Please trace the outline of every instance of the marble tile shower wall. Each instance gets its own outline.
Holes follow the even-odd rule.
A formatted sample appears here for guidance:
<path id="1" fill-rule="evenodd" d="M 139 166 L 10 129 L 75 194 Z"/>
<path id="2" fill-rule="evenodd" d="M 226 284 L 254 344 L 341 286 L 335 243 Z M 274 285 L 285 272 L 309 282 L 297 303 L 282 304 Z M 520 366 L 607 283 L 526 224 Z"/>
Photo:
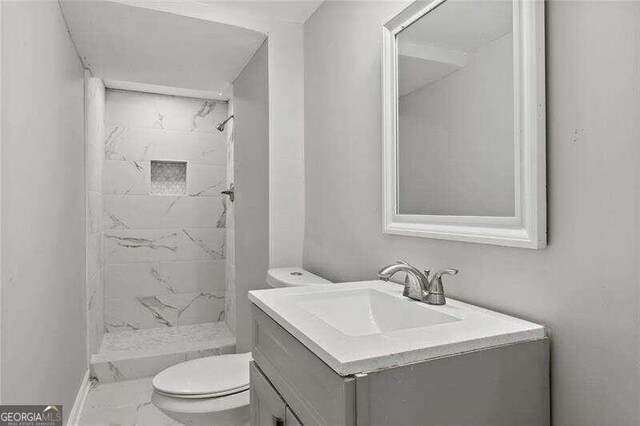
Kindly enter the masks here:
<path id="1" fill-rule="evenodd" d="M 85 78 L 85 129 L 86 133 L 85 142 L 86 208 L 86 279 L 87 347 L 88 357 L 98 352 L 102 340 L 104 327 L 104 295 L 103 240 L 103 209 L 104 203 L 102 191 L 103 183 L 102 177 L 104 164 L 103 145 L 105 130 L 104 124 L 105 106 L 105 88 L 102 80 L 90 76 L 88 72 Z"/>
<path id="2" fill-rule="evenodd" d="M 106 95 L 106 134 L 104 142 L 105 165 L 104 174 L 105 330 L 111 332 L 194 324 L 225 320 L 225 249 L 226 205 L 220 194 L 226 184 L 226 138 L 214 126 L 226 117 L 228 103 L 108 89 Z M 187 193 L 183 195 L 150 195 L 150 160 L 187 161 Z"/>
<path id="3" fill-rule="evenodd" d="M 235 240 L 234 203 L 228 202 L 226 221 L 226 269 L 225 320 L 230 330 L 235 334 Z M 234 120 L 230 120 L 227 124 L 225 131 L 227 146 L 227 167 L 226 182 L 228 188 L 234 181 Z M 230 101 L 228 107 L 228 115 L 233 115 L 233 102 Z"/>

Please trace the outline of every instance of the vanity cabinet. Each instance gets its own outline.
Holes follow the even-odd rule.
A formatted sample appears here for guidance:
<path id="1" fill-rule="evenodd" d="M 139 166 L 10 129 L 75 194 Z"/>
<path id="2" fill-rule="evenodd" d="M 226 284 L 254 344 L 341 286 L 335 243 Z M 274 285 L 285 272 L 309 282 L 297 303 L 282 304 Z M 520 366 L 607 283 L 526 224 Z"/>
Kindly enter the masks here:
<path id="1" fill-rule="evenodd" d="M 284 329 L 258 308 L 253 305 L 253 337 L 252 356 L 257 367 L 304 425 L 332 425 L 339 426 L 355 424 L 356 409 L 355 404 L 355 377 L 341 377 Z"/>
<path id="2" fill-rule="evenodd" d="M 254 362 L 250 362 L 250 380 L 251 386 L 250 390 L 251 408 L 251 419 L 253 425 L 268 426 L 284 426 L 284 422 L 286 415 L 286 405 L 284 401 L 257 368 Z"/>
<path id="3" fill-rule="evenodd" d="M 251 421 L 253 425 L 266 426 L 300 426 L 302 425 L 295 415 L 262 373 L 256 366 L 254 362 L 250 362 L 251 399 Z"/>
<path id="4" fill-rule="evenodd" d="M 292 335 L 256 306 L 252 304 L 253 326 L 253 362 L 251 368 L 251 400 L 253 425 L 260 425 L 384 425 L 437 425 L 546 426 L 550 425 L 549 379 L 549 351 L 547 338 L 489 348 L 431 360 L 348 376 L 340 376 Z"/>

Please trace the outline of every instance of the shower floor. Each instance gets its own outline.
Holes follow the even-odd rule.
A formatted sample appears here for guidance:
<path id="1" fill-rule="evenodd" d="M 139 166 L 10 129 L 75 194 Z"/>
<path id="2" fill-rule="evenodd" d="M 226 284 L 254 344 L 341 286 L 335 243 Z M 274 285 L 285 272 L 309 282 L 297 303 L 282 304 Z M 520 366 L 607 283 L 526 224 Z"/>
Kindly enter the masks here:
<path id="1" fill-rule="evenodd" d="M 91 369 L 93 380 L 102 384 L 151 377 L 169 366 L 185 361 L 208 356 L 235 353 L 235 337 L 224 322 L 209 323 L 165 328 L 158 328 L 105 334 L 99 353 L 93 355 L 91 361 Z"/>

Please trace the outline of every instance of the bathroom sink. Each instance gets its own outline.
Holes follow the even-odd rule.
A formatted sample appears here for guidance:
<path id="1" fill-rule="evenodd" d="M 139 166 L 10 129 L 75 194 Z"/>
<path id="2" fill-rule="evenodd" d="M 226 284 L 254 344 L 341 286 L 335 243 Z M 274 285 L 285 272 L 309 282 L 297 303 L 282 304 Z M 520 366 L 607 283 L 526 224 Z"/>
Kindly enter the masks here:
<path id="1" fill-rule="evenodd" d="M 426 327 L 461 320 L 455 317 L 430 309 L 429 305 L 413 303 L 410 299 L 403 300 L 373 289 L 361 289 L 350 291 L 332 292 L 319 295 L 313 294 L 299 297 L 296 302 L 299 307 L 313 315 L 347 336 L 363 336 L 414 328 Z"/>
<path id="2" fill-rule="evenodd" d="M 438 306 L 425 304 L 402 296 L 402 285 L 378 280 L 348 283 L 315 285 L 251 291 L 249 297 L 252 303 L 264 312 L 339 374 L 343 376 L 369 372 L 457 354 L 544 338 L 545 331 L 543 326 L 449 298 L 445 305 Z"/>

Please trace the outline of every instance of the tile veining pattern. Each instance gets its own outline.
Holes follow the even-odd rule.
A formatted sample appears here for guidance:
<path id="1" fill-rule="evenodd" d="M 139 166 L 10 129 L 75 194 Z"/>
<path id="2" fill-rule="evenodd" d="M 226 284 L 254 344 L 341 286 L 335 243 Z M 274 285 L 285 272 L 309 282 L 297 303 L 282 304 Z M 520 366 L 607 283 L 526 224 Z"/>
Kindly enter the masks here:
<path id="1" fill-rule="evenodd" d="M 93 377 L 101 384 L 153 376 L 168 367 L 181 362 L 208 356 L 235 353 L 235 338 L 224 322 L 217 322 L 173 327 L 156 328 L 105 334 L 99 353 L 92 356 L 91 368 Z"/>
<path id="2" fill-rule="evenodd" d="M 90 76 L 87 71 L 85 78 L 85 140 L 86 218 L 86 301 L 87 323 L 87 344 L 88 356 L 96 353 L 100 347 L 102 339 L 104 326 L 104 278 L 103 245 L 103 171 L 104 165 L 103 144 L 105 132 L 104 118 L 105 114 L 105 88 L 102 80 Z"/>
<path id="3" fill-rule="evenodd" d="M 108 333 L 220 321 L 224 321 L 226 205 L 220 193 L 226 185 L 226 143 L 224 135 L 215 130 L 215 125 L 226 117 L 228 103 L 108 89 L 106 93 L 106 132 L 104 144 L 105 171 L 104 175 L 105 329 Z M 151 160 L 187 162 L 187 191 L 185 195 L 151 195 Z"/>
<path id="4" fill-rule="evenodd" d="M 234 203 L 227 202 L 226 227 L 226 282 L 225 305 L 225 320 L 228 326 L 235 335 L 235 236 Z M 226 177 L 227 189 L 234 181 L 234 119 L 226 123 L 225 131 L 227 146 L 227 168 Z M 231 100 L 228 105 L 228 115 L 233 115 L 233 101 Z"/>

